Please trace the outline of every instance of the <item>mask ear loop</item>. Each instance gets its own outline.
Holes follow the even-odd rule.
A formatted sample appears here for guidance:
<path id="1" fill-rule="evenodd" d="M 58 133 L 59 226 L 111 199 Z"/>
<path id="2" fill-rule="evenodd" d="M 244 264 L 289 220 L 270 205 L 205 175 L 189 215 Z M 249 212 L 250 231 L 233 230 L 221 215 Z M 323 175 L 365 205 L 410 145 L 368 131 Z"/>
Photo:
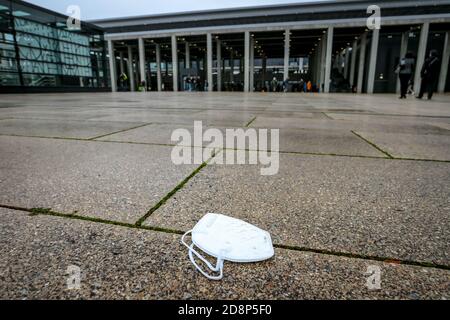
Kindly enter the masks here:
<path id="1" fill-rule="evenodd" d="M 189 251 L 189 257 L 193 265 L 206 277 L 211 280 L 221 280 L 223 277 L 223 259 L 219 258 L 218 257 L 216 269 L 217 268 L 219 269 L 217 270 L 212 270 L 215 271 L 220 271 L 220 274 L 217 276 L 212 276 L 203 271 L 200 267 L 195 261 L 193 257 L 193 252 L 195 252 L 194 248 L 193 250 L 194 244 L 192 244 Z"/>
<path id="2" fill-rule="evenodd" d="M 207 260 L 194 249 L 194 245 L 193 243 L 189 246 L 184 240 L 187 234 L 192 233 L 192 229 L 183 235 L 181 239 L 181 243 L 189 249 L 189 257 L 192 263 L 203 275 L 209 279 L 214 280 L 221 280 L 223 277 L 223 259 L 220 257 L 218 257 L 217 262 L 215 267 Z M 217 276 L 212 276 L 203 271 L 199 265 L 195 262 L 193 255 L 193 253 L 201 260 L 205 263 L 210 270 L 214 272 L 219 272 L 221 273 Z"/>

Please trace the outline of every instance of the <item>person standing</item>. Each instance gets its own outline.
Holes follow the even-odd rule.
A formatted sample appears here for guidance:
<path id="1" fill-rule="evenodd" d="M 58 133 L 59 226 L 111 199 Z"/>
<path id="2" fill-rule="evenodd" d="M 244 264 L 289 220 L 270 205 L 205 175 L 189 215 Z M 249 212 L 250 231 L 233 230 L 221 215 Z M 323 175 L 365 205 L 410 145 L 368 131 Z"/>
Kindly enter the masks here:
<path id="1" fill-rule="evenodd" d="M 284 80 L 283 85 L 283 90 L 285 93 L 289 91 L 289 80 L 288 78 Z"/>
<path id="2" fill-rule="evenodd" d="M 307 92 L 312 92 L 312 82 L 309 80 L 307 83 Z"/>
<path id="3" fill-rule="evenodd" d="M 417 97 L 418 99 L 422 99 L 425 92 L 427 92 L 428 96 L 428 100 L 431 100 L 439 76 L 440 68 L 438 54 L 436 50 L 431 50 L 429 57 L 425 61 L 423 67 L 421 71 L 421 75 L 422 81 L 419 95 Z"/>
<path id="4" fill-rule="evenodd" d="M 299 92 L 304 92 L 304 87 L 305 83 L 303 78 L 301 78 L 299 84 Z"/>
<path id="5" fill-rule="evenodd" d="M 278 83 L 278 79 L 277 81 L 276 77 L 274 77 L 271 84 L 272 86 L 272 91 L 275 92 L 277 91 Z"/>
<path id="6" fill-rule="evenodd" d="M 127 90 L 126 84 L 127 84 L 128 77 L 127 76 L 124 72 L 122 72 L 119 77 L 120 86 L 122 90 Z"/>
<path id="7" fill-rule="evenodd" d="M 408 98 L 406 96 L 408 88 L 409 83 L 412 78 L 413 74 L 414 66 L 415 61 L 411 52 L 408 52 L 405 56 L 405 57 L 401 59 L 399 64 L 397 68 L 399 76 L 401 88 L 401 94 L 400 99 L 404 99 Z"/>

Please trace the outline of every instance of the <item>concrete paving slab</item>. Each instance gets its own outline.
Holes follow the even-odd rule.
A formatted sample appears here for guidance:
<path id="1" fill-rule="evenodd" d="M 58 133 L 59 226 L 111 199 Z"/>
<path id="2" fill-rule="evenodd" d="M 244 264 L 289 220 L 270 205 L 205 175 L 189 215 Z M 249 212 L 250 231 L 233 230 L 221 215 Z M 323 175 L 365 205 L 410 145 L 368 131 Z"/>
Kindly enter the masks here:
<path id="1" fill-rule="evenodd" d="M 449 271 L 437 269 L 392 264 L 367 260 L 346 258 L 320 254 L 276 249 L 274 258 L 266 262 L 250 264 L 238 264 L 226 262 L 224 279 L 219 282 L 207 280 L 195 270 L 189 261 L 186 250 L 179 242 L 181 236 L 56 217 L 32 216 L 0 208 L 0 299 L 7 299 L 448 299 L 450 290 Z M 367 268 L 372 265 L 381 267 L 381 290 L 369 290 L 366 286 Z M 67 286 L 69 266 L 78 266 L 81 272 L 80 288 L 69 290 Z"/>
<path id="2" fill-rule="evenodd" d="M 83 139 L 87 139 L 123 130 L 130 129 L 145 124 L 144 122 L 98 122 L 76 121 L 58 120 L 22 119 L 8 119 L 2 121 L 0 128 L 0 134 L 7 135 L 35 136 L 46 137 L 82 138 Z"/>
<path id="3" fill-rule="evenodd" d="M 195 119 L 200 120 L 205 124 L 203 125 L 214 126 L 214 125 L 235 126 L 242 127 L 246 125 L 256 116 L 256 112 L 225 111 L 208 110 L 195 114 Z"/>
<path id="4" fill-rule="evenodd" d="M 269 111 L 265 110 L 267 111 L 261 111 L 257 112 L 257 116 L 267 117 L 284 118 L 306 118 L 310 119 L 318 117 L 318 113 L 309 112 L 295 111 Z"/>
<path id="5" fill-rule="evenodd" d="M 192 228 L 202 216 L 208 212 L 222 213 L 246 220 L 268 230 L 276 243 L 302 247 L 426 262 L 450 265 L 450 222 L 449 218 L 450 208 L 450 164 L 410 161 L 338 157 L 290 155 L 282 154 L 280 158 L 280 172 L 273 176 L 261 176 L 259 166 L 243 165 L 209 165 L 198 174 L 180 191 L 146 221 L 146 225 L 188 230 Z"/>
<path id="6" fill-rule="evenodd" d="M 330 132 L 321 130 L 280 129 L 280 151 L 287 152 L 312 153 L 348 155 L 359 156 L 385 157 L 387 156 L 349 131 Z M 145 143 L 166 144 L 174 145 L 179 143 L 171 141 L 171 136 L 174 130 L 181 128 L 189 131 L 193 137 L 193 124 L 188 125 L 178 124 L 153 124 L 104 137 L 97 140 Z M 221 132 L 225 138 L 226 134 L 226 129 L 240 129 L 247 130 L 250 128 L 226 128 L 220 127 Z M 193 140 L 192 145 L 206 147 L 209 143 L 195 144 Z M 250 148 L 247 139 L 245 149 L 257 150 L 253 148 Z M 259 150 L 267 150 L 267 148 L 262 148 L 259 146 Z M 203 132 L 210 128 L 205 126 Z"/>
<path id="7" fill-rule="evenodd" d="M 300 129 L 280 129 L 280 151 L 306 153 L 333 154 L 341 155 L 364 156 L 385 157 L 386 155 L 376 149 L 372 146 L 363 141 L 352 133 L 348 131 L 334 131 L 316 130 L 312 129 L 308 130 Z"/>
<path id="8" fill-rule="evenodd" d="M 174 166 L 170 160 L 172 148 L 160 146 L 148 146 L 117 143 L 78 141 L 0 136 L 0 145 L 1 162 L 0 171 L 0 204 L 19 206 L 30 208 L 50 208 L 59 212 L 83 214 L 118 221 L 135 222 L 174 188 L 198 166 L 194 165 Z"/>
<path id="9" fill-rule="evenodd" d="M 359 122 L 362 129 L 366 131 L 375 131 L 386 132 L 385 130 L 381 130 L 378 128 L 388 128 L 389 132 L 402 133 L 433 134 L 450 135 L 450 119 L 444 118 L 420 117 L 373 115 L 353 114 L 331 113 L 326 113 L 334 119 Z"/>
<path id="10" fill-rule="evenodd" d="M 390 117 L 390 121 L 385 121 L 381 119 L 377 120 L 371 116 L 357 115 L 345 115 L 341 118 L 348 118 L 342 120 L 336 119 L 311 119 L 291 118 L 267 117 L 264 115 L 259 115 L 254 122 L 252 122 L 251 127 L 268 128 L 301 129 L 311 129 L 332 132 L 336 130 L 341 131 L 358 131 L 371 132 L 394 133 L 404 133 L 450 135 L 450 131 L 439 126 L 440 121 L 435 123 L 428 121 L 426 117 L 421 121 L 419 120 L 415 122 L 409 121 L 407 117 Z M 334 117 L 335 113 L 330 115 Z"/>
<path id="11" fill-rule="evenodd" d="M 424 159 L 435 160 L 450 161 L 450 137 L 447 135 L 423 134 L 398 134 L 371 132 L 356 132 L 390 154 L 395 157 L 413 159 Z"/>
<path id="12" fill-rule="evenodd" d="M 89 114 L 85 114 L 81 111 L 75 112 L 70 110 L 64 111 L 55 110 L 51 111 L 41 110 L 34 110 L 36 109 L 31 110 L 27 109 L 28 110 L 20 110 L 26 108 L 13 108 L 16 110 L 13 112 L 10 111 L 6 112 L 0 112 L 0 116 L 5 118 L 26 119 L 40 119 L 45 120 L 49 119 L 60 120 L 64 121 L 65 120 L 69 121 L 74 120 L 87 120 L 92 116 Z"/>
<path id="13" fill-rule="evenodd" d="M 156 123 L 187 123 L 185 124 L 193 123 L 195 119 L 192 114 L 187 113 L 173 114 L 165 114 L 149 112 L 135 112 L 137 113 L 122 114 L 118 114 L 99 116 L 93 116 L 90 120 L 101 122 L 129 121 L 132 122 L 140 121 Z"/>
<path id="14" fill-rule="evenodd" d="M 445 123 L 441 122 L 435 122 L 437 123 L 433 123 L 433 125 L 439 127 L 450 131 L 450 122 Z"/>
<path id="15" fill-rule="evenodd" d="M 345 130 L 349 132 L 354 129 L 356 125 L 355 122 L 349 121 L 337 121 L 329 119 L 310 119 L 294 118 L 290 118 L 268 117 L 259 115 L 255 121 L 251 123 L 251 127 L 262 128 L 268 128 L 291 129 L 305 129 L 328 130 Z"/>
<path id="16" fill-rule="evenodd" d="M 136 112 L 124 114 L 117 114 L 109 116 L 94 117 L 92 120 L 105 121 L 141 121 L 161 123 L 179 123 L 194 124 L 194 121 L 202 121 L 204 125 L 215 126 L 245 126 L 254 116 L 254 114 L 230 111 L 214 110 L 213 111 L 209 110 L 203 111 L 196 110 L 192 111 L 175 113 L 153 112 Z"/>
<path id="17" fill-rule="evenodd" d="M 171 136 L 174 130 L 179 129 L 184 129 L 188 130 L 193 137 L 193 133 L 194 121 L 190 124 L 150 124 L 150 125 L 119 133 L 106 136 L 97 140 L 106 141 L 135 142 L 138 143 L 147 143 L 162 144 L 175 145 L 179 143 L 171 141 Z M 192 141 L 193 145 L 195 143 Z M 205 147 L 207 144 L 205 142 Z"/>
<path id="18" fill-rule="evenodd" d="M 201 111 L 202 110 L 195 110 L 167 109 L 169 110 L 142 108 L 134 108 L 130 110 L 122 108 L 110 108 L 106 110 L 99 110 L 86 112 L 86 115 L 90 115 L 89 120 L 96 121 L 105 121 L 109 122 L 114 121 L 130 121 L 161 122 L 167 122 L 169 123 L 174 122 L 181 118 L 183 122 L 185 122 L 184 117 L 187 121 L 191 121 L 193 115 Z"/>

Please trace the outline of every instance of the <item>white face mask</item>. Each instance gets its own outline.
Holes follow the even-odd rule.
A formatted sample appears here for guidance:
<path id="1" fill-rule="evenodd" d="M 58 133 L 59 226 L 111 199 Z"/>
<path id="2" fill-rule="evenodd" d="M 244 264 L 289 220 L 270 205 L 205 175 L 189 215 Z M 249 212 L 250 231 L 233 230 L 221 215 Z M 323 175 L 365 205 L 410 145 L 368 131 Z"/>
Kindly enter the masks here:
<path id="1" fill-rule="evenodd" d="M 220 214 L 208 213 L 199 221 L 193 229 L 187 232 L 182 236 L 181 243 L 189 249 L 189 258 L 196 268 L 206 277 L 212 280 L 220 280 L 223 276 L 223 264 L 224 260 L 243 263 L 257 262 L 269 259 L 274 256 L 274 251 L 271 238 L 268 232 L 246 222 Z M 213 276 L 202 270 L 194 260 L 193 253 L 207 265 L 211 272 L 219 272 L 219 275 Z M 215 267 L 212 265 L 194 249 L 194 245 L 206 253 L 218 259 Z M 192 233 L 192 244 L 188 245 L 184 239 L 190 233 Z"/>

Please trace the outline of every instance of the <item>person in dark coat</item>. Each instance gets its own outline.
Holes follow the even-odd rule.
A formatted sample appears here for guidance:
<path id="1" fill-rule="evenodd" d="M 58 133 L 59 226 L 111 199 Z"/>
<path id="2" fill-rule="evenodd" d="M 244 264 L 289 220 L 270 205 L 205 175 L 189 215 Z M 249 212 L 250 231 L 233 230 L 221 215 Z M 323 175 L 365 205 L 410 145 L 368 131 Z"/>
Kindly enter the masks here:
<path id="1" fill-rule="evenodd" d="M 436 50 L 431 50 L 429 57 L 425 61 L 423 67 L 421 71 L 421 76 L 422 80 L 421 85 L 419 96 L 417 98 L 421 100 L 425 92 L 427 92 L 429 101 L 431 99 L 437 82 L 439 77 L 440 67 L 439 61 L 438 54 Z"/>
<path id="2" fill-rule="evenodd" d="M 409 51 L 402 60 L 401 58 L 398 68 L 398 72 L 401 86 L 401 94 L 400 99 L 406 99 L 406 96 L 408 88 L 409 82 L 411 81 L 413 73 L 415 60 L 414 62 L 413 54 Z"/>

